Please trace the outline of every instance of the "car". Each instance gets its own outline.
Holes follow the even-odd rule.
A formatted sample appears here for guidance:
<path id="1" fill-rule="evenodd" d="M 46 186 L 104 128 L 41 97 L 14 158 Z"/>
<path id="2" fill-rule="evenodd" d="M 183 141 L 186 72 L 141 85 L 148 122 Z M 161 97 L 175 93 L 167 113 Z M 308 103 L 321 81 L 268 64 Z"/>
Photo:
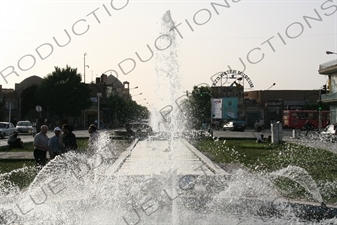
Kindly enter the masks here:
<path id="1" fill-rule="evenodd" d="M 152 131 L 153 131 L 151 127 L 148 123 L 140 121 L 141 122 L 132 122 L 130 123 L 130 127 L 132 131 L 135 134 L 132 136 L 139 137 L 145 137 L 152 133 Z M 119 128 L 112 130 L 112 138 L 116 138 L 127 137 L 129 136 L 129 134 L 126 129 L 126 128 L 122 127 L 124 128 Z"/>
<path id="2" fill-rule="evenodd" d="M 17 132 L 17 129 L 12 123 L 8 122 L 0 122 L 0 137 L 2 138 L 6 138 L 4 137 L 9 136 L 15 132 Z"/>
<path id="3" fill-rule="evenodd" d="M 228 122 L 223 125 L 223 129 L 224 131 L 228 130 L 233 131 L 242 131 L 242 133 L 245 129 L 246 127 L 245 123 L 246 125 L 245 121 L 230 121 Z"/>
<path id="4" fill-rule="evenodd" d="M 32 134 L 33 132 L 33 127 L 31 122 L 29 121 L 18 121 L 16 127 L 18 132 L 21 133 L 27 133 Z"/>

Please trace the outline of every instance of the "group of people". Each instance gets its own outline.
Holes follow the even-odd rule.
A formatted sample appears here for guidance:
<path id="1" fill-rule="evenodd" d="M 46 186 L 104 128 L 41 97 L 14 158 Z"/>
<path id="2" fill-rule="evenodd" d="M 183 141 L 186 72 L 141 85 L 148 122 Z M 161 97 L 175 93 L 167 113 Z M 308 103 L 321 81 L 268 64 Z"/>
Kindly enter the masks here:
<path id="1" fill-rule="evenodd" d="M 69 151 L 77 150 L 77 144 L 76 137 L 71 128 L 68 124 L 62 124 L 62 128 L 56 127 L 54 129 L 54 136 L 49 139 L 47 135 L 48 129 L 48 125 L 42 125 L 39 133 L 35 135 L 33 144 L 34 146 L 34 157 L 36 162 L 36 166 L 42 167 L 46 164 L 47 154 L 49 152 L 50 159 L 54 159 L 58 155 L 60 155 Z"/>
<path id="2" fill-rule="evenodd" d="M 261 135 L 257 137 L 256 142 L 257 143 L 266 143 L 266 142 L 270 143 L 271 141 L 271 135 L 269 135 L 266 141 L 263 134 L 261 134 Z"/>
<path id="3" fill-rule="evenodd" d="M 33 144 L 34 146 L 34 156 L 36 163 L 37 168 L 39 169 L 46 165 L 47 157 L 47 153 L 49 153 L 50 159 L 54 159 L 56 156 L 61 155 L 65 153 L 70 151 L 74 151 L 78 148 L 75 134 L 72 132 L 72 128 L 67 124 L 63 124 L 61 128 L 59 127 L 54 127 L 54 136 L 48 138 L 47 134 L 48 130 L 48 126 L 43 124 L 40 128 L 40 132 L 35 135 Z M 89 150 L 94 148 L 98 140 L 98 135 L 97 128 L 95 124 L 91 124 L 88 129 L 90 135 L 88 144 Z"/>

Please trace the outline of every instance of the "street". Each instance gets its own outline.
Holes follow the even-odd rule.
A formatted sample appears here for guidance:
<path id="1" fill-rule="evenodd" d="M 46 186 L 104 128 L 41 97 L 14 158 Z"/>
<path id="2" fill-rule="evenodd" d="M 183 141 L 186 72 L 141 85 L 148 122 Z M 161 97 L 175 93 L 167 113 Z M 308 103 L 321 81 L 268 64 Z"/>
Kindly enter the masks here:
<path id="1" fill-rule="evenodd" d="M 321 148 L 329 150 L 337 154 L 337 143 L 331 143 L 327 141 L 323 141 L 318 137 L 312 138 L 310 132 L 307 137 L 302 137 L 299 139 L 295 139 L 291 136 L 293 136 L 293 129 L 284 129 L 282 132 L 282 140 L 286 142 L 290 142 L 299 144 L 316 148 Z M 255 139 L 262 133 L 258 132 L 255 132 L 254 129 L 247 129 L 243 132 L 237 131 L 230 131 L 214 130 L 213 133 L 214 139 L 220 138 L 221 139 L 236 139 L 234 138 L 243 139 Z M 76 130 L 72 132 L 78 137 L 83 138 L 88 138 L 89 134 L 87 130 Z M 25 143 L 29 142 L 33 142 L 33 136 L 30 134 L 19 134 L 19 136 L 22 140 Z M 8 136 L 4 139 L 0 139 L 0 146 L 7 146 Z M 265 138 L 269 138 L 268 137 L 271 133 L 270 129 L 267 129 L 262 132 Z M 47 136 L 50 137 L 54 135 L 52 130 L 48 130 Z M 108 130 L 100 130 L 103 131 L 110 131 Z"/>

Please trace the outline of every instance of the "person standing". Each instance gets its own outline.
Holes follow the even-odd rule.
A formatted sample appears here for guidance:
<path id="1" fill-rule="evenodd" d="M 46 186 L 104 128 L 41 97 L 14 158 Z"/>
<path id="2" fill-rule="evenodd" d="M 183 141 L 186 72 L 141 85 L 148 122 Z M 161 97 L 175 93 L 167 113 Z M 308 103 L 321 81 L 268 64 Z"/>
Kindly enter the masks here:
<path id="1" fill-rule="evenodd" d="M 47 135 L 48 128 L 46 125 L 42 125 L 40 129 L 41 129 L 39 133 L 35 135 L 33 144 L 34 146 L 34 156 L 36 163 L 36 167 L 39 169 L 46 165 L 46 155 L 49 148 L 48 146 L 48 142 L 49 140 Z"/>
<path id="2" fill-rule="evenodd" d="M 72 131 L 71 127 L 67 124 L 63 124 L 62 126 L 63 136 L 64 152 L 67 152 L 73 150 L 77 150 L 77 144 L 76 137 L 74 133 L 72 133 Z"/>
<path id="3" fill-rule="evenodd" d="M 88 129 L 89 134 L 90 134 L 88 142 L 88 146 L 89 150 L 94 150 L 96 146 L 97 148 L 98 136 L 100 134 L 98 134 L 96 125 L 95 124 L 91 124 Z"/>
<path id="4" fill-rule="evenodd" d="M 62 130 L 58 127 L 55 127 L 54 130 L 55 135 L 49 139 L 49 144 L 48 142 L 49 150 L 50 159 L 54 159 L 55 157 L 56 156 L 61 154 L 61 147 L 59 142 L 59 138 L 61 131 Z"/>

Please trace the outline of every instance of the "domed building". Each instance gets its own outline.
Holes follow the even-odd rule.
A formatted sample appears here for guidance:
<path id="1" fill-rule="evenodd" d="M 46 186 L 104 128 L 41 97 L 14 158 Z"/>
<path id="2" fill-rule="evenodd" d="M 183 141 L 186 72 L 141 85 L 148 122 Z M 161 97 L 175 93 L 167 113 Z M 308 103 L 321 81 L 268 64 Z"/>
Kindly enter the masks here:
<path id="1" fill-rule="evenodd" d="M 23 120 L 27 120 L 34 122 L 39 118 L 43 120 L 43 122 L 51 126 L 60 126 L 62 122 L 50 117 L 48 110 L 42 108 L 42 112 L 37 112 L 36 110 L 39 103 L 35 97 L 35 93 L 43 79 L 40 77 L 35 75 L 27 78 L 21 82 L 15 84 L 15 89 L 4 89 L 0 84 L 0 107 L 3 109 L 0 114 L 0 121 L 12 121 L 15 125 L 17 121 Z M 106 103 L 106 99 L 111 95 L 118 95 L 124 98 L 131 98 L 129 90 L 129 82 L 126 81 L 122 83 L 119 79 L 112 75 L 102 74 L 96 81 L 89 84 L 91 90 L 90 98 L 93 103 L 91 107 L 81 112 L 81 116 L 77 117 L 62 118 L 67 120 L 70 125 L 74 126 L 74 128 L 85 128 L 90 124 L 97 122 L 98 118 L 103 126 L 102 128 L 111 126 L 113 122 L 113 118 L 112 111 Z M 100 110 L 97 109 L 100 101 Z M 11 107 L 9 108 L 9 103 Z"/>

